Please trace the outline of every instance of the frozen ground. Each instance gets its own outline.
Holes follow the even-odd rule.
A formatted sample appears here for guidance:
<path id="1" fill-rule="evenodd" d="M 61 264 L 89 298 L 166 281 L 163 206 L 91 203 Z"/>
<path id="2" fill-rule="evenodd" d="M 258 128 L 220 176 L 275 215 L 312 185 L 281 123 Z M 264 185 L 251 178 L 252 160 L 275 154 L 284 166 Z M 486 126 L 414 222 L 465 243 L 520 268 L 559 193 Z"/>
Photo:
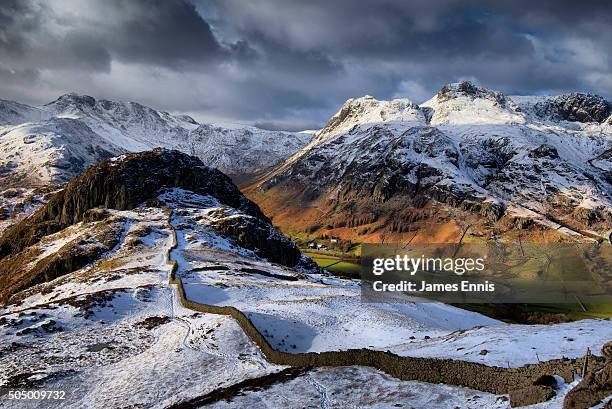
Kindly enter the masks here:
<path id="1" fill-rule="evenodd" d="M 587 348 L 597 351 L 612 338 L 612 327 L 609 320 L 589 320 L 553 325 L 524 325 L 506 324 L 481 315 L 442 304 L 433 302 L 386 304 L 361 303 L 359 289 L 354 282 L 335 279 L 320 279 L 310 275 L 309 280 L 283 281 L 243 272 L 244 266 L 228 262 L 216 264 L 204 263 L 199 267 L 207 265 L 213 270 L 190 272 L 183 279 L 188 298 L 203 303 L 236 307 L 247 315 L 275 348 L 288 352 L 317 352 L 358 348 L 389 350 L 400 355 L 423 357 L 450 358 L 482 363 L 495 366 L 512 367 L 563 357 L 574 358 L 584 355 Z M 253 263 L 247 268 L 269 272 L 276 272 L 277 267 Z"/>
<path id="2" fill-rule="evenodd" d="M 253 409 L 276 408 L 378 408 L 434 408 L 438 409 L 477 408 L 503 409 L 510 408 L 508 397 L 504 395 L 495 395 L 465 388 L 398 380 L 373 369 L 360 367 L 346 367 L 344 368 L 321 368 L 314 370 L 303 376 L 284 383 L 279 383 L 265 390 L 248 390 L 235 397 L 230 401 L 220 401 L 206 407 L 217 408 L 248 408 Z M 562 407 L 564 394 L 573 387 L 576 383 L 568 385 L 562 385 L 558 395 L 550 401 L 527 407 L 534 409 L 550 409 Z"/>
<path id="3" fill-rule="evenodd" d="M 130 406 L 164 407 L 170 403 L 254 376 L 259 376 L 280 369 L 267 363 L 258 350 L 232 319 L 220 316 L 200 314 L 183 308 L 177 302 L 174 289 L 167 285 L 168 266 L 165 262 L 165 254 L 171 243 L 170 230 L 166 222 L 168 215 L 159 209 L 148 208 L 129 212 L 115 212 L 126 219 L 125 237 L 113 252 L 101 261 L 50 283 L 48 294 L 33 293 L 19 305 L 0 311 L 0 338 L 3 342 L 0 357 L 0 385 L 15 388 L 67 389 L 69 400 L 62 402 L 32 402 L 28 404 L 3 401 L 1 407 L 26 407 L 101 408 Z M 77 225 L 75 229 L 85 229 L 85 225 Z M 138 236 L 139 243 L 136 247 L 133 242 Z"/>
<path id="4" fill-rule="evenodd" d="M 280 371 L 285 368 L 270 364 L 233 319 L 225 316 L 197 313 L 179 306 L 175 288 L 167 284 L 169 266 L 165 257 L 173 242 L 166 209 L 143 208 L 130 211 L 111 211 L 112 219 L 124 223 L 119 244 L 103 257 L 84 268 L 25 293 L 22 303 L 0 310 L 0 386 L 15 388 L 67 389 L 69 400 L 21 403 L 2 401 L 2 407 L 46 407 L 76 408 L 145 407 L 164 408 L 249 379 Z M 358 282 L 289 269 L 260 259 L 208 225 L 216 217 L 246 217 L 229 208 L 219 211 L 219 203 L 207 197 L 190 197 L 185 191 L 173 191 L 161 198 L 179 206 L 171 220 L 177 231 L 178 249 L 171 254 L 179 263 L 188 297 L 204 303 L 234 306 L 244 311 L 277 349 L 290 352 L 319 351 L 367 347 L 414 356 L 449 357 L 503 366 L 582 354 L 588 345 L 596 353 L 611 336 L 609 322 L 596 320 L 549 326 L 521 326 L 504 324 L 478 314 L 437 303 L 361 304 Z M 440 407 L 506 408 L 509 404 L 501 397 L 453 386 L 399 381 L 370 368 L 351 367 L 313 370 L 294 379 L 257 390 L 245 390 L 230 402 L 218 401 L 214 406 L 246 408 L 325 407 Z M 63 235 L 63 241 L 87 232 L 92 225 L 80 222 Z M 59 242 L 44 240 L 40 243 L 41 251 L 52 251 Z M 558 407 L 559 399 L 540 407 Z"/>

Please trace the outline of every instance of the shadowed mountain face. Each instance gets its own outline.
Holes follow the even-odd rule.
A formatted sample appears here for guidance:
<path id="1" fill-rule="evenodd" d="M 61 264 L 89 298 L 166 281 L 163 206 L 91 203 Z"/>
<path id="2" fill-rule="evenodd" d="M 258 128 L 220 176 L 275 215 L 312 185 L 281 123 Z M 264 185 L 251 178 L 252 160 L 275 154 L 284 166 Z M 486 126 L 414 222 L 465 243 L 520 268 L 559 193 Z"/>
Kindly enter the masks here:
<path id="1" fill-rule="evenodd" d="M 371 97 L 349 100 L 307 146 L 246 191 L 282 229 L 338 236 L 367 241 L 393 240 L 402 241 L 415 235 L 417 241 L 456 241 L 468 227 L 480 237 L 523 234 L 535 239 L 603 239 L 612 227 L 612 171 L 609 158 L 612 147 L 612 129 L 609 124 L 610 103 L 597 96 L 586 94 L 571 94 L 554 97 L 511 97 L 464 82 L 445 86 L 436 96 L 419 106 L 407 100 L 378 101 Z"/>
<path id="2" fill-rule="evenodd" d="M 225 237 L 269 260 L 290 266 L 296 266 L 301 260 L 301 253 L 290 240 L 275 232 L 268 219 L 256 205 L 243 196 L 228 176 L 213 168 L 207 167 L 197 158 L 175 151 L 156 149 L 151 151 L 126 155 L 102 161 L 68 183 L 65 189 L 58 192 L 40 209 L 8 230 L 0 239 L 0 282 L 15 282 L 10 277 L 28 258 L 29 248 L 48 236 L 58 233 L 81 222 L 90 222 L 105 219 L 104 210 L 131 210 L 143 205 L 173 207 L 159 200 L 159 195 L 168 190 L 177 189 L 198 196 L 209 197 L 218 205 L 217 217 L 210 221 L 210 226 Z M 44 264 L 33 270 L 33 277 L 23 278 L 22 283 L 35 283 L 48 280 L 81 267 L 116 245 L 121 233 L 121 222 L 116 220 L 94 228 L 89 232 L 97 245 L 87 246 L 85 239 L 82 246 L 66 252 L 65 258 L 50 265 Z"/>

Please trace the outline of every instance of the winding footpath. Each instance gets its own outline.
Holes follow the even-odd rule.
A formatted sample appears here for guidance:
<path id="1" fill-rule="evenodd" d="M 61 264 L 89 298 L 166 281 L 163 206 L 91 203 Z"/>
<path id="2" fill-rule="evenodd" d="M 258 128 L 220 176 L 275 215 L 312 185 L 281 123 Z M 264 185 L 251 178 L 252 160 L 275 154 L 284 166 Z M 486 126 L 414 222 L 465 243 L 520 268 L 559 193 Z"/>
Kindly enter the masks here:
<path id="1" fill-rule="evenodd" d="M 366 349 L 355 349 L 339 351 L 298 353 L 281 352 L 273 348 L 246 315 L 233 306 L 218 306 L 196 302 L 188 299 L 181 278 L 176 275 L 180 264 L 171 255 L 178 245 L 176 231 L 172 223 L 172 210 L 167 223 L 172 233 L 172 243 L 166 254 L 166 261 L 169 266 L 169 283 L 176 286 L 180 302 L 183 307 L 198 312 L 229 316 L 235 319 L 249 338 L 257 345 L 267 360 L 271 363 L 305 370 L 316 367 L 367 366 L 381 371 L 400 380 L 409 381 L 416 381 L 464 387 L 494 394 L 506 394 L 512 391 L 532 386 L 537 379 L 544 375 L 558 375 L 571 382 L 575 373 L 580 373 L 585 363 L 585 357 L 573 359 L 558 359 L 514 368 L 492 367 L 483 364 L 458 360 L 399 356 L 390 352 Z M 221 394 L 217 391 L 173 407 L 198 407 L 189 404 L 206 402 L 209 396 Z M 592 356 L 587 361 L 589 372 L 603 362 L 603 358 Z M 227 394 L 233 388 L 224 388 L 222 395 Z M 245 386 L 256 381 L 252 381 L 245 381 Z M 287 371 L 293 375 L 299 372 Z"/>

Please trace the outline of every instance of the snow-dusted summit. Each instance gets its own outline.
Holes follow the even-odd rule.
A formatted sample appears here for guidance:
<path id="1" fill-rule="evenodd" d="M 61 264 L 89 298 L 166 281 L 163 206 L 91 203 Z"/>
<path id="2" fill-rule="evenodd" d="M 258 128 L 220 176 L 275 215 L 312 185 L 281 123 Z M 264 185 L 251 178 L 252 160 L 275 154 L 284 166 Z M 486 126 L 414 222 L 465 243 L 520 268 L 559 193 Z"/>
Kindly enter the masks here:
<path id="1" fill-rule="evenodd" d="M 34 107 L 10 101 L 0 101 L 0 180 L 3 185 L 43 185 L 51 183 L 63 183 L 80 173 L 86 167 L 110 156 L 160 147 L 175 149 L 197 156 L 210 166 L 217 167 L 224 172 L 233 175 L 254 174 L 270 168 L 281 162 L 309 141 L 309 135 L 265 130 L 247 126 L 223 126 L 199 123 L 187 115 L 174 115 L 133 102 L 117 102 L 73 93 L 64 95 L 52 102 L 40 107 Z"/>
<path id="2" fill-rule="evenodd" d="M 450 124 L 454 125 L 477 124 L 524 124 L 525 120 L 518 107 L 512 100 L 501 93 L 479 87 L 469 82 L 447 84 L 432 98 L 421 105 L 421 107 L 428 117 L 431 125 Z"/>
<path id="3" fill-rule="evenodd" d="M 388 122 L 420 123 L 425 124 L 425 117 L 417 105 L 409 99 L 397 99 L 390 101 L 381 101 L 377 100 L 371 96 L 367 95 L 361 98 L 347 100 L 336 114 L 332 116 L 325 126 L 318 134 L 313 142 L 319 142 L 330 136 L 348 131 L 355 126 L 371 123 Z"/>
<path id="4" fill-rule="evenodd" d="M 309 144 L 290 158 L 253 190 L 252 196 L 279 225 L 289 229 L 299 220 L 300 228 L 313 232 L 323 228 L 327 233 L 364 240 L 370 237 L 377 241 L 387 233 L 420 232 L 424 240 L 456 240 L 461 234 L 460 224 L 479 225 L 477 235 L 494 237 L 501 232 L 536 227 L 557 231 L 563 236 L 607 237 L 612 227 L 612 129 L 610 125 L 610 103 L 601 97 L 588 94 L 570 94 L 551 97 L 512 97 L 465 82 L 445 86 L 431 99 L 419 106 L 408 100 L 378 101 L 370 97 L 348 100 Z"/>

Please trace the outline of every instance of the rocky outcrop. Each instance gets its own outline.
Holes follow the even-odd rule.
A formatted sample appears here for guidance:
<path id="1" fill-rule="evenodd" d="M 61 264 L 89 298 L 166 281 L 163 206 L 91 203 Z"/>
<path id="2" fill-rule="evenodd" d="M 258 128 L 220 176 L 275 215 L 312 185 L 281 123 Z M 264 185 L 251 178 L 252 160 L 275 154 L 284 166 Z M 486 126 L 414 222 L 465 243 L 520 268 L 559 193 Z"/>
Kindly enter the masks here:
<path id="1" fill-rule="evenodd" d="M 559 155 L 557 150 L 555 147 L 545 144 L 543 144 L 538 147 L 534 149 L 529 152 L 529 157 L 534 158 L 541 158 L 558 159 Z"/>
<path id="2" fill-rule="evenodd" d="M 437 94 L 438 101 L 444 101 L 455 98 L 458 96 L 463 96 L 471 98 L 478 98 L 487 99 L 492 101 L 503 107 L 508 103 L 508 99 L 502 93 L 489 90 L 485 88 L 479 87 L 469 81 L 465 81 L 458 83 L 446 84 Z"/>
<path id="3" fill-rule="evenodd" d="M 221 203 L 240 210 L 247 214 L 265 221 L 269 221 L 255 204 L 246 199 L 228 177 L 219 171 L 204 165 L 200 160 L 177 151 L 157 149 L 151 151 L 125 155 L 118 158 L 105 160 L 89 168 L 81 175 L 69 182 L 65 189 L 53 196 L 48 203 L 32 215 L 6 232 L 0 240 L 0 258 L 16 253 L 37 242 L 44 236 L 61 230 L 77 222 L 81 221 L 90 209 L 100 207 L 122 210 L 133 209 L 148 200 L 156 197 L 160 189 L 176 187 L 192 191 L 199 194 L 208 194 L 218 199 Z"/>
<path id="4" fill-rule="evenodd" d="M 570 94 L 565 94 L 536 103 L 534 109 L 537 115 L 555 120 L 562 120 L 578 122 L 595 122 L 602 123 L 609 117 L 612 112 L 612 104 L 600 96 L 586 93 L 572 93 Z"/>
<path id="5" fill-rule="evenodd" d="M 268 223 L 260 219 L 243 217 L 238 218 L 235 217 L 231 218 L 223 218 L 210 222 L 211 227 L 218 231 L 223 235 L 231 238 L 239 245 L 244 248 L 252 250 L 260 257 L 266 258 L 270 261 L 292 267 L 297 265 L 300 261 L 302 256 L 298 248 L 291 240 L 280 234 Z"/>

